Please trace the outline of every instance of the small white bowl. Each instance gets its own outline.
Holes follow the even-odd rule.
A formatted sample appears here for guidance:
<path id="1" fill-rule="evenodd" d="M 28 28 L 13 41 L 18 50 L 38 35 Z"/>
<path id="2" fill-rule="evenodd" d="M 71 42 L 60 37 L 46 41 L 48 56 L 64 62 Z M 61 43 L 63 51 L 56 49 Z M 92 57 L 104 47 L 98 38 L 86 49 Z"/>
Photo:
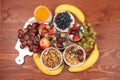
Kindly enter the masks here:
<path id="1" fill-rule="evenodd" d="M 57 49 L 53 47 L 49 47 L 51 48 L 47 48 L 41 53 L 40 57 L 40 61 L 45 68 L 49 70 L 54 70 L 60 67 L 63 61 L 63 57 L 61 52 Z M 59 65 L 58 65 L 53 68 L 47 67 L 43 62 L 43 58 L 42 58 L 44 53 L 47 51 L 51 50 L 49 49 L 54 49 L 55 50 L 60 54 L 61 58 Z"/>
<path id="2" fill-rule="evenodd" d="M 80 29 L 83 31 L 83 33 L 81 32 L 78 33 L 81 34 L 80 39 L 76 40 L 73 39 L 73 36 L 75 35 L 70 35 L 68 30 L 68 36 L 71 41 L 77 41 L 81 40 L 84 35 L 84 31 L 83 25 L 82 27 L 81 25 L 77 23 L 77 26 L 81 26 Z M 71 29 L 73 27 L 72 25 Z M 70 28 L 69 27 L 69 29 L 70 29 Z"/>
<path id="3" fill-rule="evenodd" d="M 56 29 L 61 32 L 68 32 L 69 27 L 64 30 L 58 28 L 55 22 L 54 21 L 57 15 L 57 14 L 62 13 L 67 11 L 62 11 L 58 13 L 54 16 L 53 20 L 53 24 Z M 75 20 L 73 16 L 70 12 L 66 12 L 71 16 L 72 21 L 73 20 L 70 24 L 70 28 L 75 22 Z"/>
<path id="4" fill-rule="evenodd" d="M 69 45 L 64 51 L 63 54 L 63 58 L 66 64 L 72 67 L 76 67 L 81 65 L 85 62 L 86 56 L 85 50 L 80 46 L 76 44 L 71 44 L 73 45 Z M 83 61 L 78 64 L 71 64 L 66 60 L 65 55 L 68 48 L 72 47 L 73 46 L 77 46 L 82 50 L 83 54 Z"/>

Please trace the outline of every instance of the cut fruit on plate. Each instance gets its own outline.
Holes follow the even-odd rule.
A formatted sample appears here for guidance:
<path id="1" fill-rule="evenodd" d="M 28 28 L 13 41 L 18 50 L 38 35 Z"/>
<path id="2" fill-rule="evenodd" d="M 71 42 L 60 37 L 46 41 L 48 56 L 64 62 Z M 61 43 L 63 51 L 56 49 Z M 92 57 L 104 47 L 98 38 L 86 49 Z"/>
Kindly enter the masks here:
<path id="1" fill-rule="evenodd" d="M 58 68 L 55 70 L 49 70 L 42 66 L 42 64 L 40 62 L 40 55 L 36 53 L 33 54 L 33 59 L 35 63 L 39 70 L 48 75 L 57 75 L 61 73 L 64 67 L 64 64 L 63 64 Z"/>
<path id="2" fill-rule="evenodd" d="M 56 6 L 55 13 L 56 14 L 62 11 L 67 11 L 72 13 L 78 18 L 81 23 L 84 23 L 85 21 L 85 16 L 83 12 L 78 8 L 75 6 L 68 4 L 63 4 L 59 5 L 57 8 Z"/>

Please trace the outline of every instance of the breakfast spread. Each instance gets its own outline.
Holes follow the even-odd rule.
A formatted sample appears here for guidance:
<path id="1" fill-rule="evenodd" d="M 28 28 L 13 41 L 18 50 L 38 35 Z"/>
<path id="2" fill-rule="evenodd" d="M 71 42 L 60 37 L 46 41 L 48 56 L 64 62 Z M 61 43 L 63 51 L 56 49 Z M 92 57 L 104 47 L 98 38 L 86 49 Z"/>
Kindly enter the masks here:
<path id="1" fill-rule="evenodd" d="M 34 11 L 34 17 L 30 18 L 27 23 L 25 28 L 23 29 L 19 29 L 18 32 L 18 40 L 20 43 L 20 45 L 16 44 L 20 49 L 16 48 L 15 49 L 20 53 L 19 49 L 23 50 L 27 49 L 28 53 L 32 53 L 34 62 L 38 68 L 39 70 L 48 75 L 57 75 L 61 73 L 64 67 L 64 66 L 68 66 L 68 71 L 71 72 L 80 72 L 85 70 L 89 68 L 98 60 L 99 56 L 99 51 L 95 42 L 97 33 L 90 23 L 89 23 L 85 20 L 85 16 L 83 12 L 78 8 L 75 6 L 68 4 L 61 4 L 55 8 L 55 14 L 52 18 L 52 12 L 45 6 L 38 6 Z M 86 49 L 92 49 L 92 50 L 91 54 L 87 57 L 86 56 L 87 54 Z M 74 15 L 80 22 L 81 23 L 76 23 L 75 20 Z"/>

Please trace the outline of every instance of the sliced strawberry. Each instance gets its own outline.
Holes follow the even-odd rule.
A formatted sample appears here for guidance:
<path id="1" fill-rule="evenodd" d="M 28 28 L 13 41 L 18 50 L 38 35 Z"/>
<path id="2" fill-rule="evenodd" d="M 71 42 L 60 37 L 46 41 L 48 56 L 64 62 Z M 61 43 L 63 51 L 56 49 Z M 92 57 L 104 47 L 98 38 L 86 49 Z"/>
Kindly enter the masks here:
<path id="1" fill-rule="evenodd" d="M 73 37 L 73 40 L 78 41 L 76 40 L 80 40 L 80 36 L 77 34 L 76 33 Z"/>
<path id="2" fill-rule="evenodd" d="M 41 24 L 40 28 L 45 29 L 47 25 L 48 24 Z"/>
<path id="3" fill-rule="evenodd" d="M 45 33 L 43 32 L 41 32 L 41 36 L 44 37 Z"/>
<path id="4" fill-rule="evenodd" d="M 71 34 L 72 32 L 72 28 L 69 28 L 69 32 L 67 33 Z"/>
<path id="5" fill-rule="evenodd" d="M 79 27 L 77 27 L 77 24 L 74 24 L 72 28 L 74 30 L 79 30 Z"/>
<path id="6" fill-rule="evenodd" d="M 55 29 L 51 28 L 47 31 L 50 31 L 48 32 L 49 34 L 50 35 L 54 34 L 54 30 Z"/>

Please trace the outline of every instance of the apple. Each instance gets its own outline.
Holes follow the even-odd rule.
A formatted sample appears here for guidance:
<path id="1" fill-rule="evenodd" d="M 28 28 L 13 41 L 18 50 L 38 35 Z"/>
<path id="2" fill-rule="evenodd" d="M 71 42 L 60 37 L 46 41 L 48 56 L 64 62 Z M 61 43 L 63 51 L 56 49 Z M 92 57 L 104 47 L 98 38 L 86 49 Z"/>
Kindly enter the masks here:
<path id="1" fill-rule="evenodd" d="M 45 49 L 49 47 L 50 47 L 50 41 L 46 38 L 42 38 L 39 43 L 40 44 L 40 48 L 44 50 Z"/>

